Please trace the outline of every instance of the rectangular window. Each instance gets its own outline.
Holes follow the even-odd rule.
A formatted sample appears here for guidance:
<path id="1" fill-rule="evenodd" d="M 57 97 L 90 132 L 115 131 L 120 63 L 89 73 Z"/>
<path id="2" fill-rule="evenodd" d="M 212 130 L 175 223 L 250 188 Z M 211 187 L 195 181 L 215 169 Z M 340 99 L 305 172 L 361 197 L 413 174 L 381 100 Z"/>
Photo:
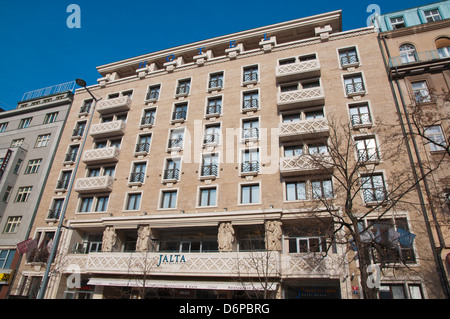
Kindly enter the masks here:
<path id="1" fill-rule="evenodd" d="M 130 183 L 143 183 L 145 178 L 146 168 L 146 164 L 145 162 L 143 163 L 134 163 L 133 166 L 133 170 L 130 175 L 129 182 Z"/>
<path id="2" fill-rule="evenodd" d="M 155 108 L 150 108 L 152 109 L 148 109 L 144 110 L 143 116 L 142 116 L 140 125 L 143 126 L 150 126 L 154 125 L 155 122 L 156 110 Z"/>
<path id="3" fill-rule="evenodd" d="M 168 180 L 178 180 L 179 178 L 179 171 L 181 163 L 180 159 L 167 159 L 163 175 L 163 179 Z"/>
<path id="4" fill-rule="evenodd" d="M 286 183 L 286 200 L 288 201 L 301 200 L 305 200 L 306 198 L 306 182 L 302 181 L 300 182 L 290 182 Z"/>
<path id="5" fill-rule="evenodd" d="M 448 146 L 447 145 L 442 129 L 440 125 L 434 125 L 436 126 L 431 126 L 425 129 L 425 134 L 428 138 L 432 140 L 433 142 L 430 141 L 428 144 L 430 148 L 430 151 L 440 151 L 444 150 Z"/>
<path id="6" fill-rule="evenodd" d="M 284 157 L 286 157 L 299 156 L 303 154 L 303 145 L 295 145 L 291 146 L 285 146 L 284 149 Z"/>
<path id="7" fill-rule="evenodd" d="M 93 99 L 88 99 L 90 100 L 85 100 L 83 103 L 82 107 L 81 107 L 79 112 L 80 114 L 85 113 L 90 113 L 90 109 L 91 109 L 93 103 Z"/>
<path id="8" fill-rule="evenodd" d="M 333 197 L 333 193 L 332 180 L 330 179 L 325 179 L 323 180 L 319 180 L 313 181 L 311 182 L 312 188 L 312 196 L 314 199 L 323 198 L 331 198 Z"/>
<path id="9" fill-rule="evenodd" d="M 200 189 L 200 195 L 199 202 L 199 206 L 215 206 L 216 204 L 216 198 L 217 190 L 214 186 L 214 188 L 206 188 Z"/>
<path id="10" fill-rule="evenodd" d="M 91 197 L 83 197 L 81 200 L 80 206 L 79 208 L 79 212 L 91 212 L 92 208 L 93 200 L 95 198 Z"/>
<path id="11" fill-rule="evenodd" d="M 212 114 L 216 115 L 217 114 L 221 114 L 222 101 L 222 97 L 212 97 L 214 98 L 209 98 L 208 101 L 206 112 L 207 115 L 212 115 Z"/>
<path id="12" fill-rule="evenodd" d="M 72 173 L 72 171 L 62 171 L 59 179 L 57 182 L 56 189 L 65 190 L 67 190 L 69 186 L 70 180 Z"/>
<path id="13" fill-rule="evenodd" d="M 392 27 L 394 30 L 407 27 L 406 26 L 403 17 L 393 17 L 395 18 L 390 18 Z"/>
<path id="14" fill-rule="evenodd" d="M 382 201 L 386 199 L 386 192 L 383 175 L 381 174 L 371 174 L 373 175 L 361 176 L 361 186 L 363 193 L 364 200 L 366 203 L 373 202 Z"/>
<path id="15" fill-rule="evenodd" d="M 254 91 L 250 92 L 244 92 L 243 95 L 243 110 L 255 109 L 259 108 L 259 92 L 257 91 Z"/>
<path id="16" fill-rule="evenodd" d="M 321 237 L 296 237 L 292 238 L 289 238 L 289 253 L 312 253 L 312 252 L 316 253 L 326 251 L 326 242 L 325 238 Z"/>
<path id="17" fill-rule="evenodd" d="M 352 95 L 365 92 L 365 88 L 361 74 L 357 74 L 357 75 L 348 76 L 344 77 L 344 82 L 345 90 L 347 95 Z"/>
<path id="18" fill-rule="evenodd" d="M 140 135 L 138 141 L 138 142 L 136 145 L 135 152 L 142 152 L 149 153 L 150 148 L 151 140 L 152 135 L 150 134 L 146 135 Z"/>
<path id="19" fill-rule="evenodd" d="M 139 210 L 140 206 L 141 197 L 141 193 L 134 193 L 132 194 L 128 194 L 127 202 L 126 206 L 126 210 Z"/>
<path id="20" fill-rule="evenodd" d="M 358 162 L 377 161 L 379 160 L 378 150 L 377 147 L 376 142 L 374 137 L 366 137 L 362 138 L 359 138 L 355 139 L 356 148 L 357 150 Z"/>
<path id="21" fill-rule="evenodd" d="M 7 186 L 7 187 L 3 196 L 3 202 L 7 203 L 12 190 L 12 186 Z"/>
<path id="22" fill-rule="evenodd" d="M 424 14 L 427 20 L 427 22 L 432 22 L 442 20 L 438 9 L 436 9 L 432 10 L 424 11 Z"/>
<path id="23" fill-rule="evenodd" d="M 241 204 L 246 204 L 259 203 L 260 201 L 260 185 L 258 184 L 253 184 L 249 185 L 245 184 L 246 185 L 241 185 Z"/>
<path id="24" fill-rule="evenodd" d="M 342 68 L 343 67 L 350 65 L 353 65 L 359 63 L 359 61 L 355 47 L 350 47 L 352 48 L 348 48 L 339 50 L 339 57 Z"/>
<path id="25" fill-rule="evenodd" d="M 360 105 L 354 105 L 349 107 L 350 119 L 353 126 L 362 125 L 368 125 L 372 124 L 371 116 L 369 110 L 368 104 L 362 104 Z"/>
<path id="26" fill-rule="evenodd" d="M 83 136 L 86 125 L 86 121 L 81 121 L 83 122 L 77 122 L 74 129 L 72 136 L 75 137 L 81 137 Z"/>
<path id="27" fill-rule="evenodd" d="M 186 120 L 187 116 L 187 113 L 188 103 L 183 103 L 174 106 L 174 110 L 172 116 L 172 120 Z"/>
<path id="28" fill-rule="evenodd" d="M 108 202 L 109 200 L 109 196 L 99 196 L 101 197 L 97 197 L 96 205 L 95 207 L 95 211 L 100 212 L 106 211 L 107 209 Z"/>
<path id="29" fill-rule="evenodd" d="M 16 233 L 20 224 L 22 217 L 20 216 L 16 216 L 12 217 L 9 217 L 6 223 L 3 233 Z"/>
<path id="30" fill-rule="evenodd" d="M 243 120 L 242 125 L 242 137 L 244 140 L 247 139 L 258 139 L 259 137 L 259 121 L 256 117 L 256 119 L 253 119 Z"/>
<path id="31" fill-rule="evenodd" d="M 206 154 L 202 156 L 201 176 L 217 176 L 218 174 L 218 154 L 214 154 L 214 155 L 210 154 Z"/>
<path id="32" fill-rule="evenodd" d="M 32 190 L 32 186 L 28 186 L 26 187 L 20 187 L 18 190 L 16 197 L 15 202 L 25 202 L 27 201 Z"/>
<path id="33" fill-rule="evenodd" d="M 189 79 L 178 80 L 178 85 L 176 89 L 176 95 L 188 95 L 190 91 L 190 88 L 191 80 Z"/>
<path id="34" fill-rule="evenodd" d="M 176 208 L 177 195 L 177 191 L 175 190 L 171 191 L 163 191 L 162 194 L 161 204 L 160 208 Z"/>
<path id="35" fill-rule="evenodd" d="M 19 124 L 18 129 L 28 128 L 30 125 L 32 120 L 31 116 L 30 118 L 25 118 L 20 120 Z"/>
<path id="36" fill-rule="evenodd" d="M 169 142 L 168 143 L 168 147 L 169 149 L 174 148 L 178 148 L 182 149 L 183 147 L 183 141 L 184 133 L 184 129 L 175 129 L 170 132 Z"/>
<path id="37" fill-rule="evenodd" d="M 54 113 L 50 113 L 46 114 L 45 118 L 44 119 L 44 123 L 42 124 L 49 124 L 55 122 L 57 118 L 58 114 L 58 112 L 52 112 Z"/>
<path id="38" fill-rule="evenodd" d="M 220 142 L 220 124 L 214 124 L 210 125 L 206 125 L 205 127 L 205 130 L 203 144 L 219 144 Z"/>
<path id="39" fill-rule="evenodd" d="M 150 86 L 147 93 L 146 100 L 158 100 L 159 98 L 160 89 L 160 85 L 153 85 L 155 86 Z"/>
<path id="40" fill-rule="evenodd" d="M 426 81 L 420 81 L 416 82 L 412 82 L 411 85 L 416 103 L 422 103 L 431 102 L 432 100 L 429 91 L 428 86 Z"/>
<path id="41" fill-rule="evenodd" d="M 19 174 L 20 169 L 23 161 L 22 159 L 18 159 L 14 168 L 13 171 L 14 174 Z"/>
<path id="42" fill-rule="evenodd" d="M 76 160 L 79 148 L 79 145 L 71 145 L 68 152 L 65 156 L 64 162 L 75 162 Z"/>
<path id="43" fill-rule="evenodd" d="M 242 154 L 241 172 L 243 173 L 254 172 L 259 172 L 259 149 L 253 149 L 249 150 L 245 150 Z"/>
<path id="44" fill-rule="evenodd" d="M 64 202 L 64 199 L 54 199 L 52 206 L 52 207 L 49 211 L 47 218 L 50 219 L 59 219 L 60 214 L 62 211 L 63 206 Z"/>
<path id="45" fill-rule="evenodd" d="M 51 134 L 43 134 L 45 135 L 40 135 L 38 136 L 35 144 L 35 148 L 46 147 L 48 145 L 50 138 Z"/>
<path id="46" fill-rule="evenodd" d="M 4 123 L 0 123 L 0 133 L 6 131 L 8 124 L 8 122 L 2 122 Z"/>
<path id="47" fill-rule="evenodd" d="M 29 160 L 28 164 L 25 171 L 25 174 L 32 174 L 37 173 L 41 164 L 42 160 L 43 159 L 32 159 L 34 160 Z"/>
<path id="48" fill-rule="evenodd" d="M 258 80 L 258 66 L 256 65 L 254 66 L 249 66 L 244 68 L 243 73 L 243 81 L 244 83 L 253 82 L 257 82 Z"/>
<path id="49" fill-rule="evenodd" d="M 218 88 L 222 88 L 223 86 L 223 72 L 218 72 L 220 73 L 215 73 L 210 75 L 209 85 L 208 88 L 213 89 Z"/>

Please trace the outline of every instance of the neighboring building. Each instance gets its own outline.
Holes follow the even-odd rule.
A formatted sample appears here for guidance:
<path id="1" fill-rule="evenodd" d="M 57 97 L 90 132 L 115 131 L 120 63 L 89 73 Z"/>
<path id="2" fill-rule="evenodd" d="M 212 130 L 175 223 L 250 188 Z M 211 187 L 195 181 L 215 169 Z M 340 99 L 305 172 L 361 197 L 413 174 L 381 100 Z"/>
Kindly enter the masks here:
<path id="1" fill-rule="evenodd" d="M 439 271 L 443 273 L 448 288 L 450 277 L 450 155 L 449 149 L 450 127 L 450 1 L 443 1 L 409 9 L 381 15 L 375 19 L 380 27 L 380 44 L 383 50 L 389 77 L 405 130 L 411 135 L 410 150 L 414 157 L 417 176 L 422 176 L 430 167 L 434 169 L 434 173 L 428 176 L 422 184 L 422 194 L 430 223 L 430 230 L 434 234 L 433 238 L 436 248 L 436 257 L 439 262 Z"/>
<path id="2" fill-rule="evenodd" d="M 10 275 L 2 277 L 0 298 L 5 298 L 10 287 L 7 279 L 11 280 L 21 255 L 17 249 L 17 244 L 24 241 L 28 238 L 41 196 L 65 122 L 74 94 L 64 86 L 65 90 L 56 91 L 53 87 L 31 92 L 35 97 L 19 102 L 16 109 L 0 113 L 0 257 L 0 273 Z"/>
<path id="3" fill-rule="evenodd" d="M 276 298 L 361 298 L 361 284 L 357 263 L 343 224 L 337 226 L 344 207 L 327 204 L 341 199 L 340 184 L 328 165 L 317 165 L 313 159 L 327 159 L 335 126 L 350 128 L 351 145 L 357 148 L 346 155 L 361 168 L 356 175 L 363 190 L 353 201 L 362 227 L 392 232 L 400 228 L 416 236 L 411 244 L 391 243 L 396 254 L 388 259 L 388 263 L 402 262 L 395 271 L 383 273 L 381 284 L 391 290 L 382 292 L 382 298 L 402 293 L 405 298 L 439 298 L 443 296 L 422 214 L 412 206 L 394 207 L 380 219 L 381 203 L 390 204 L 385 192 L 399 182 L 398 171 L 409 169 L 406 148 L 390 149 L 391 144 L 376 144 L 387 138 L 396 143 L 395 133 L 401 137 L 394 99 L 386 75 L 376 29 L 369 27 L 342 32 L 340 10 L 327 13 L 227 35 L 100 66 L 98 70 L 102 77 L 87 89 L 99 100 L 98 104 L 85 89 L 76 89 L 72 111 L 68 117 L 31 234 L 33 238 L 48 238 L 61 231 L 58 253 L 45 292 L 45 298 L 122 298 L 135 296 L 151 298 L 235 298 L 255 293 Z M 33 287 L 46 273 L 24 258 L 11 296 L 34 297 Z M 416 199 L 416 193 L 402 198 L 402 202 Z M 63 218 L 63 227 L 56 227 L 55 218 Z M 372 254 L 373 262 L 380 260 L 380 255 Z M 394 161 L 388 154 L 391 150 L 397 156 Z M 383 133 L 383 125 L 391 128 Z"/>

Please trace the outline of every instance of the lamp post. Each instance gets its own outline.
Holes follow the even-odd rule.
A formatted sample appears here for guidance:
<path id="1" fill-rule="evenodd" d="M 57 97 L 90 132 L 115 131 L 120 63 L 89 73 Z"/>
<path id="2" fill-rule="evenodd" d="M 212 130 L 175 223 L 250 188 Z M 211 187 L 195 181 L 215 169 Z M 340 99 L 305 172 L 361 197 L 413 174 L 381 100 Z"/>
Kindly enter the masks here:
<path id="1" fill-rule="evenodd" d="M 67 207 L 69 201 L 75 178 L 80 161 L 81 155 L 83 151 L 92 120 L 95 109 L 97 102 L 102 99 L 97 99 L 90 91 L 86 86 L 86 82 L 81 79 L 76 79 L 76 83 L 80 86 L 86 89 L 89 94 L 94 100 L 94 104 L 92 108 L 90 117 L 82 140 L 82 144 L 80 145 L 79 154 L 75 163 L 75 166 L 71 176 L 70 182 L 68 186 L 66 199 L 64 201 L 59 218 L 59 221 L 55 235 L 51 252 L 47 262 L 46 268 L 41 284 L 37 297 L 37 299 L 43 299 L 47 288 L 50 270 L 56 254 L 61 234 L 61 229 L 64 227 L 63 224 Z"/>

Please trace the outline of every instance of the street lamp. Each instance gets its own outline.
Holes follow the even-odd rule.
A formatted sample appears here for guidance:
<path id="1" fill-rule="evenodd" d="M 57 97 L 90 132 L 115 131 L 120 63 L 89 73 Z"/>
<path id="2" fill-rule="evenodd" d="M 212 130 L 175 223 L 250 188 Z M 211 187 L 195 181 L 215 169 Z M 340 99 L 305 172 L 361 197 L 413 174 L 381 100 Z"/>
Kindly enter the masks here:
<path id="1" fill-rule="evenodd" d="M 79 165 L 81 156 L 78 156 L 73 172 L 71 176 L 69 186 L 68 186 L 66 199 L 64 200 L 62 209 L 59 217 L 59 221 L 53 242 L 52 250 L 48 259 L 46 268 L 37 297 L 37 299 L 43 299 L 45 292 L 47 288 L 50 270 L 57 251 L 60 238 L 61 234 L 61 230 L 63 227 L 66 228 L 63 224 L 67 207 L 69 201 L 75 178 Z M 77 84 L 85 89 L 95 101 L 90 116 L 79 151 L 81 155 L 82 154 L 85 144 L 87 137 L 87 133 L 89 130 L 92 120 L 95 109 L 97 103 L 101 98 L 97 99 L 90 91 L 86 86 L 86 82 L 81 79 L 76 79 Z"/>

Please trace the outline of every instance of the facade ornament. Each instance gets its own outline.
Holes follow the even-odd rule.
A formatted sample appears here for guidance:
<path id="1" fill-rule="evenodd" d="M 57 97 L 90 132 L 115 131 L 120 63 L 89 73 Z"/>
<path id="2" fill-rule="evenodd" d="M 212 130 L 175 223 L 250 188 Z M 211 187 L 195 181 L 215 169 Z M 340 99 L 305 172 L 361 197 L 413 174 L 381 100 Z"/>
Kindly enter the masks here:
<path id="1" fill-rule="evenodd" d="M 223 222 L 219 224 L 218 239 L 218 247 L 220 252 L 225 252 L 232 251 L 234 240 L 235 242 L 235 232 L 231 223 L 232 222 Z"/>
<path id="2" fill-rule="evenodd" d="M 150 225 L 144 225 L 139 227 L 138 232 L 138 236 L 136 244 L 136 251 L 139 252 L 145 252 L 147 251 L 149 247 L 148 246 L 151 232 Z"/>
<path id="3" fill-rule="evenodd" d="M 281 221 L 266 221 L 265 224 L 265 245 L 267 250 L 280 251 L 281 251 L 281 243 L 282 231 L 281 227 L 282 225 Z"/>
<path id="4" fill-rule="evenodd" d="M 115 230 L 113 226 L 108 226 L 103 233 L 102 247 L 102 251 L 105 252 L 111 252 L 113 247 L 116 243 L 117 239 L 117 236 Z"/>

